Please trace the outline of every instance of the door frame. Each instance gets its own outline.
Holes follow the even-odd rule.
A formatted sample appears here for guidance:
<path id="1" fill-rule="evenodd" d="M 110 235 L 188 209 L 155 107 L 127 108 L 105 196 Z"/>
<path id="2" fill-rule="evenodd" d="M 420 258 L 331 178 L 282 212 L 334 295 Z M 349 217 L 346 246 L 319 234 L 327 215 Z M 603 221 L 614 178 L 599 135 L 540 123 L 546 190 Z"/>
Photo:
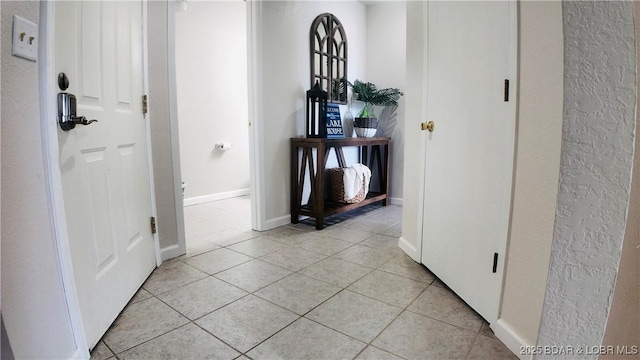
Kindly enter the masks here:
<path id="1" fill-rule="evenodd" d="M 47 191 L 52 218 L 53 231 L 60 269 L 60 276 L 63 287 L 75 343 L 77 347 L 71 358 L 76 359 L 85 359 L 90 357 L 88 344 L 85 333 L 79 302 L 72 261 L 62 185 L 59 151 L 57 119 L 55 59 L 55 1 L 40 1 L 40 8 L 39 35 L 41 39 L 39 47 L 39 81 L 40 105 L 44 166 Z M 149 160 L 147 169 L 149 183 L 151 215 L 156 215 L 153 169 L 151 153 L 150 122 L 150 115 L 146 114 L 145 119 L 147 151 Z M 142 0 L 143 47 L 147 44 L 147 0 Z M 143 48 L 143 66 L 144 90 L 148 92 L 148 52 Z M 154 244 L 155 258 L 158 267 L 161 263 L 158 234 L 152 234 L 152 240 Z"/>
<path id="2" fill-rule="evenodd" d="M 253 230 L 261 231 L 268 230 L 265 205 L 266 201 L 265 195 L 264 168 L 265 161 L 263 143 L 263 128 L 262 77 L 261 59 L 262 53 L 262 36 L 259 28 L 262 23 L 262 1 L 249 0 L 245 2 L 246 10 L 247 59 L 248 121 L 249 161 L 251 212 L 251 222 Z M 174 2 L 168 1 L 168 45 L 167 49 L 169 57 L 168 69 L 169 73 L 169 92 L 171 125 L 172 151 L 174 162 L 174 169 L 180 166 L 180 154 L 178 136 L 177 93 L 175 53 L 175 7 Z M 177 193 L 176 201 L 177 204 L 183 204 L 182 195 Z M 183 238 L 178 240 L 178 246 L 184 246 L 186 240 Z M 181 182 L 179 175 L 174 181 Z M 183 214 L 181 210 L 177 215 Z M 181 225 L 184 229 L 184 221 Z"/>
<path id="3" fill-rule="evenodd" d="M 500 243 L 500 256 L 498 260 L 498 272 L 501 276 L 499 289 L 495 294 L 494 300 L 496 319 L 489 319 L 493 329 L 496 322 L 500 317 L 504 289 L 506 260 L 509 248 L 509 241 L 511 230 L 511 221 L 513 206 L 513 197 L 515 178 L 518 122 L 519 82 L 518 64 L 519 60 L 518 45 L 519 27 L 518 29 L 519 6 L 517 1 L 509 1 L 509 25 L 511 30 L 509 40 L 509 69 L 511 97 L 513 100 L 510 107 L 514 121 L 513 150 L 511 176 L 511 184 L 508 214 L 508 221 L 504 243 Z M 419 187 L 418 207 L 417 242 L 414 254 L 411 248 L 401 242 L 401 247 L 405 247 L 410 256 L 412 252 L 417 262 L 422 263 L 422 252 L 424 237 L 424 224 L 423 220 L 425 208 L 424 196 L 428 185 L 426 181 L 426 155 L 427 135 L 421 137 L 420 146 L 421 161 L 419 163 L 419 176 L 418 183 L 423 185 Z M 429 34 L 428 18 L 429 14 L 429 8 L 428 3 L 424 1 L 422 10 L 424 23 L 422 37 L 423 35 L 422 50 L 423 59 L 422 90 L 424 95 L 421 101 L 422 110 L 427 116 L 429 107 L 427 94 L 429 48 L 428 44 Z"/>
<path id="4" fill-rule="evenodd" d="M 249 135 L 251 206 L 251 218 L 252 228 L 259 231 L 270 230 L 266 228 L 267 223 L 265 206 L 266 202 L 265 196 L 266 192 L 264 178 L 265 172 L 264 168 L 265 160 L 264 153 L 263 128 L 262 77 L 262 64 L 260 60 L 262 56 L 262 35 L 260 29 L 262 22 L 262 1 L 246 0 L 247 48 L 247 60 Z"/>

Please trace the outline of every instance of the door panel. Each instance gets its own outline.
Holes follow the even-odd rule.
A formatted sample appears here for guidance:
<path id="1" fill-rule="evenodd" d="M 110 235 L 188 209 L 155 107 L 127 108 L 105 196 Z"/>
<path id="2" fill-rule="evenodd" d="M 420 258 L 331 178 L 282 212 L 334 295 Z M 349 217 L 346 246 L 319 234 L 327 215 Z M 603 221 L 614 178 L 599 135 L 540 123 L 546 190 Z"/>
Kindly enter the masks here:
<path id="1" fill-rule="evenodd" d="M 74 272 L 84 327 L 89 345 L 93 347 L 155 267 L 155 256 L 149 222 L 151 212 L 145 120 L 142 113 L 140 102 L 143 90 L 142 63 L 142 5 L 140 1 L 115 2 L 84 1 L 70 2 L 56 2 L 56 73 L 65 72 L 71 82 L 67 92 L 77 95 L 77 113 L 99 121 L 88 126 L 78 125 L 70 131 L 59 130 L 59 146 L 65 207 Z"/>
<path id="2" fill-rule="evenodd" d="M 504 102 L 504 79 L 515 80 L 510 72 L 511 49 L 511 4 L 507 2 L 428 2 L 428 20 L 427 107 L 428 119 L 435 122 L 435 131 L 427 134 L 422 256 L 422 262 L 489 322 L 496 320 L 502 279 L 502 266 L 498 266 L 496 273 L 492 272 L 494 253 L 498 253 L 501 265 L 506 244 L 510 205 L 515 129 L 515 107 L 513 102 Z"/>

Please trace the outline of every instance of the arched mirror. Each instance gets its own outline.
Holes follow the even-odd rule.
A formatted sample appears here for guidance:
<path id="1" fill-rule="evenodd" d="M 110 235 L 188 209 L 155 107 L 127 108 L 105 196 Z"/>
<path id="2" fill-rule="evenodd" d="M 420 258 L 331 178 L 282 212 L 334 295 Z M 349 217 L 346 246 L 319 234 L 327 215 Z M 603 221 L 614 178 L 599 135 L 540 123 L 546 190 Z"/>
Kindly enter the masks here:
<path id="1" fill-rule="evenodd" d="M 347 81 L 346 77 L 347 71 L 347 40 L 344 29 L 339 19 L 332 14 L 328 13 L 324 13 L 315 18 L 311 26 L 310 33 L 311 67 L 311 86 L 318 82 L 323 90 L 328 91 L 328 102 L 346 104 L 347 100 Z"/>

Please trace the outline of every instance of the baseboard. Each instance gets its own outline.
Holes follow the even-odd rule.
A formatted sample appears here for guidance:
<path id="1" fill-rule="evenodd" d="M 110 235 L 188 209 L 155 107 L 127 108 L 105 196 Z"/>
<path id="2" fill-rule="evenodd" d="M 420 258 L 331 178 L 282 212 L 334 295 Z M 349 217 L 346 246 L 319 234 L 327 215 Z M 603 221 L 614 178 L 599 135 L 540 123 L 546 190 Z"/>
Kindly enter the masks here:
<path id="1" fill-rule="evenodd" d="M 281 226 L 290 224 L 291 222 L 291 217 L 290 215 L 286 215 L 281 217 L 273 219 L 267 220 L 265 224 L 265 229 L 261 229 L 264 231 L 273 229 Z"/>
<path id="2" fill-rule="evenodd" d="M 160 249 L 160 254 L 162 261 L 168 260 L 182 255 L 184 254 L 184 252 L 180 250 L 179 246 L 176 244 Z"/>
<path id="3" fill-rule="evenodd" d="M 393 205 L 398 205 L 402 206 L 403 204 L 403 198 L 390 197 L 389 199 L 389 203 Z"/>
<path id="4" fill-rule="evenodd" d="M 409 256 L 416 262 L 420 262 L 420 255 L 415 247 L 402 237 L 400 237 L 399 242 L 399 247 Z"/>
<path id="5" fill-rule="evenodd" d="M 212 201 L 222 200 L 236 197 L 248 195 L 250 194 L 250 188 L 246 188 L 242 189 L 225 192 L 206 195 L 187 198 L 185 198 L 183 202 L 184 206 L 188 206 L 195 205 Z"/>
<path id="6" fill-rule="evenodd" d="M 503 320 L 499 319 L 494 323 L 489 326 L 493 331 L 496 337 L 502 342 L 506 345 L 506 347 L 522 360 L 528 360 L 534 357 L 531 355 L 525 355 L 521 353 L 521 348 L 534 345 L 528 343 L 512 329 L 510 325 Z"/>

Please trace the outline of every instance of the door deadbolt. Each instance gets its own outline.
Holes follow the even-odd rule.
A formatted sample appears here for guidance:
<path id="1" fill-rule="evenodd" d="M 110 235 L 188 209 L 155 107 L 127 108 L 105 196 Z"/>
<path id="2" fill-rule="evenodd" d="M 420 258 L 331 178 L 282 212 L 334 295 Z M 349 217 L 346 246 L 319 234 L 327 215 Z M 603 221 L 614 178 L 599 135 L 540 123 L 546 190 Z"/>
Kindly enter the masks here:
<path id="1" fill-rule="evenodd" d="M 72 94 L 63 92 L 57 94 L 58 110 L 58 122 L 62 130 L 67 131 L 73 129 L 77 125 L 88 125 L 94 122 L 98 120 L 89 120 L 84 116 L 76 116 L 77 103 L 76 96 Z M 60 73 L 58 77 L 58 84 L 61 90 L 63 91 L 67 89 L 69 85 L 69 80 L 65 73 Z"/>
<path id="2" fill-rule="evenodd" d="M 434 130 L 434 122 L 432 121 L 430 121 L 425 123 L 426 122 L 421 123 L 421 129 L 422 131 L 427 130 L 430 132 L 433 132 Z"/>

